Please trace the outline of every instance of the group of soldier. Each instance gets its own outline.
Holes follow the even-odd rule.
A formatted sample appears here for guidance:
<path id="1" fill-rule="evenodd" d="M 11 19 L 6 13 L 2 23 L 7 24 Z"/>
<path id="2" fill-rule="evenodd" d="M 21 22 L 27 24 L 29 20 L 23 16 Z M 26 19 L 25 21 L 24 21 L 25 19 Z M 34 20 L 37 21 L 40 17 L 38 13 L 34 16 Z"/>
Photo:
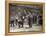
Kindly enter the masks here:
<path id="1" fill-rule="evenodd" d="M 42 17 L 42 16 L 43 15 L 34 13 L 28 12 L 23 12 L 25 13 L 18 12 L 18 14 L 16 14 L 14 18 L 16 18 L 14 20 L 10 21 L 11 26 L 15 27 L 13 26 L 15 26 L 14 23 L 17 24 L 15 25 L 19 27 L 19 28 L 23 28 L 24 26 L 24 24 L 26 24 L 30 27 L 28 28 L 32 27 L 33 24 L 38 24 L 39 26 L 39 24 L 42 25 L 42 20 L 43 22 Z M 35 22 L 36 22 L 37 23 L 35 23 Z"/>

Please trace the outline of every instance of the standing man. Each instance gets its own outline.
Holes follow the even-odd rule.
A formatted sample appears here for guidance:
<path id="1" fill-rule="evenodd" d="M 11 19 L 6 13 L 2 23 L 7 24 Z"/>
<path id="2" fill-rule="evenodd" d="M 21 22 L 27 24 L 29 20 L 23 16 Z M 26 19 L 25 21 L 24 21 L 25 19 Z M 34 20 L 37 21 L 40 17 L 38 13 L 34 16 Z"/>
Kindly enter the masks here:
<path id="1" fill-rule="evenodd" d="M 14 17 L 11 17 L 10 21 L 11 27 L 14 27 Z"/>
<path id="2" fill-rule="evenodd" d="M 29 23 L 28 21 L 29 27 L 29 28 L 32 27 L 33 18 L 32 20 L 33 17 L 31 13 L 29 13 L 28 19 Z"/>

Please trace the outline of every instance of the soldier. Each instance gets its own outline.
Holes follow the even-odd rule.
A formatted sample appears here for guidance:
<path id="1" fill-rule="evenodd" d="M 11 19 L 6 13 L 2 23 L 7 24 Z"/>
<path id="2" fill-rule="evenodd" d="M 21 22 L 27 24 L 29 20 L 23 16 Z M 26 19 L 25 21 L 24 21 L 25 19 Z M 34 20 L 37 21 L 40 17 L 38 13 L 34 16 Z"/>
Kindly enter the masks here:
<path id="1" fill-rule="evenodd" d="M 42 16 L 43 15 L 39 14 L 38 18 L 38 22 L 41 26 L 42 24 Z"/>
<path id="2" fill-rule="evenodd" d="M 28 21 L 29 27 L 32 27 L 32 21 L 33 23 L 32 18 L 33 17 L 31 13 L 29 13 L 28 19 L 29 23 Z"/>
<path id="3" fill-rule="evenodd" d="M 21 16 L 21 21 L 22 19 L 21 23 L 23 24 L 21 24 L 23 28 L 25 16 Z"/>
<path id="4" fill-rule="evenodd" d="M 13 26 L 14 28 L 14 20 L 12 20 L 11 23 L 11 28 Z"/>
<path id="5" fill-rule="evenodd" d="M 22 27 L 23 27 L 23 22 L 20 20 L 18 20 L 18 24 L 19 28 Z M 21 27 L 21 25 L 22 25 L 22 26 Z"/>
<path id="6" fill-rule="evenodd" d="M 14 16 L 13 18 L 12 16 L 10 21 L 11 27 L 14 27 Z"/>
<path id="7" fill-rule="evenodd" d="M 16 13 L 15 18 L 16 27 L 18 24 L 18 15 Z"/>

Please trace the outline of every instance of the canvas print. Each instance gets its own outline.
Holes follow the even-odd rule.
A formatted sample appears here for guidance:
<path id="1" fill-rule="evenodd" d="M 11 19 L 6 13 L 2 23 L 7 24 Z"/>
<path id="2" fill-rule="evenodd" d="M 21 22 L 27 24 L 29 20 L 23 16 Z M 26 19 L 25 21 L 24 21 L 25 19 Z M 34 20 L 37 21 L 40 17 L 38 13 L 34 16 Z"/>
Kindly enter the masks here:
<path id="1" fill-rule="evenodd" d="M 42 31 L 43 21 L 43 7 L 40 7 L 42 6 L 38 4 L 34 5 L 29 4 L 31 5 L 26 4 L 28 5 L 20 4 L 16 5 L 15 3 L 10 3 L 9 6 L 9 16 L 10 14 L 9 19 L 9 23 L 10 27 L 9 25 L 10 29 L 9 27 L 9 32 L 29 32 L 36 31 L 34 32 L 41 31 Z"/>

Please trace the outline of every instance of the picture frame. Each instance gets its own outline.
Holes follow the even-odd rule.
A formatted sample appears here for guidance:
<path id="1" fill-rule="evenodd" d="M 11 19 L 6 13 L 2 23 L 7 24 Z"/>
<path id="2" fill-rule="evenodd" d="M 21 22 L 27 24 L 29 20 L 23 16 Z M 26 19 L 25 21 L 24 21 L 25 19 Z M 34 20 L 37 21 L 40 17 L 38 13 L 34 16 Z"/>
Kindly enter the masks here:
<path id="1" fill-rule="evenodd" d="M 18 1 L 6 1 L 5 4 L 5 35 L 7 36 L 18 35 L 29 34 L 33 34 L 44 33 L 45 31 L 45 3 L 41 2 L 30 2 Z M 29 32 L 31 31 L 27 32 L 28 31 L 24 32 L 26 31 L 20 32 L 10 32 L 10 24 L 9 26 L 10 18 L 10 8 L 9 4 L 15 5 L 17 6 L 21 6 L 25 5 L 23 6 L 27 5 L 25 6 L 29 5 L 33 5 L 34 10 L 35 8 L 34 9 L 35 4 L 37 7 L 38 5 L 42 7 L 42 19 L 43 17 L 42 21 L 43 20 L 42 28 L 41 29 L 43 30 L 36 32 L 38 31 L 33 31 Z"/>

